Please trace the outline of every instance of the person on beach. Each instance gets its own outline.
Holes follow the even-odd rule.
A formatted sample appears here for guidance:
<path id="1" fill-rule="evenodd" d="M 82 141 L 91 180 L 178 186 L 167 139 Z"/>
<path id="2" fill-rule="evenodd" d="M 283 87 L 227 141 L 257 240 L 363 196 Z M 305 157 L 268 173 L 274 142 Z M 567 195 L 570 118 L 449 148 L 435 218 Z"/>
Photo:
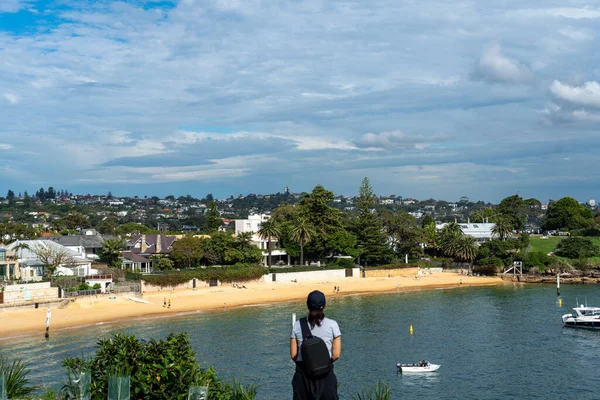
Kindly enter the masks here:
<path id="1" fill-rule="evenodd" d="M 290 337 L 290 357 L 296 364 L 296 369 L 292 380 L 293 400 L 338 400 L 337 385 L 337 379 L 333 369 L 323 377 L 319 379 L 311 379 L 305 371 L 305 368 L 300 350 L 302 345 L 303 337 L 301 322 L 305 319 L 299 319 L 294 323 Z M 308 309 L 307 323 L 310 334 L 323 340 L 331 358 L 332 363 L 339 359 L 341 355 L 341 334 L 337 321 L 325 317 L 324 312 L 326 305 L 325 295 L 316 289 L 308 295 L 306 304 Z"/>
<path id="2" fill-rule="evenodd" d="M 171 304 L 171 302 L 169 298 L 168 303 L 168 307 L 170 310 Z"/>
<path id="3" fill-rule="evenodd" d="M 167 305 L 167 301 L 166 298 L 164 298 L 163 306 L 165 309 Z"/>

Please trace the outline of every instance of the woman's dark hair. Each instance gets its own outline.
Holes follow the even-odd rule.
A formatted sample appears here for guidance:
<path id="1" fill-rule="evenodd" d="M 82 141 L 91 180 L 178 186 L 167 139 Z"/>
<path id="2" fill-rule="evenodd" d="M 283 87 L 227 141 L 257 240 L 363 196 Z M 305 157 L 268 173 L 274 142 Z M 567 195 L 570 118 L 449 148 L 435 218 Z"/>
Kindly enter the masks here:
<path id="1" fill-rule="evenodd" d="M 311 327 L 311 329 L 313 329 L 315 325 L 320 326 L 321 321 L 323 320 L 325 316 L 322 308 L 316 308 L 314 309 L 309 309 L 308 320 L 309 323 Z"/>

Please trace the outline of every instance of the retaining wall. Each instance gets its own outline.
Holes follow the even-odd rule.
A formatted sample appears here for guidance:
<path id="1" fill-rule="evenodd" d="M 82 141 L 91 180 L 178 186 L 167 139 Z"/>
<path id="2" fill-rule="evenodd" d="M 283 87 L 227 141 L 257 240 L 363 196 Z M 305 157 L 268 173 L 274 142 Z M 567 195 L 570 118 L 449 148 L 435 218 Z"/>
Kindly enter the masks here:
<path id="1" fill-rule="evenodd" d="M 4 287 L 4 291 L 3 295 L 4 299 L 4 304 L 29 301 L 33 303 L 37 301 L 52 301 L 59 298 L 59 292 L 57 287 L 51 287 L 50 282 L 40 282 L 38 283 L 34 283 L 10 285 Z"/>
<path id="2" fill-rule="evenodd" d="M 264 275 L 264 282 L 270 283 L 275 282 L 307 281 L 327 280 L 338 279 L 349 277 L 360 277 L 360 268 L 352 268 L 350 269 L 341 269 L 317 271 L 295 272 L 273 273 Z M 351 270 L 351 276 L 347 276 L 346 271 Z"/>
<path id="3" fill-rule="evenodd" d="M 383 269 L 377 270 L 378 269 L 370 270 L 365 270 L 365 277 L 370 278 L 400 277 L 415 276 L 419 273 L 419 267 L 412 267 L 410 268 L 387 269 Z"/>

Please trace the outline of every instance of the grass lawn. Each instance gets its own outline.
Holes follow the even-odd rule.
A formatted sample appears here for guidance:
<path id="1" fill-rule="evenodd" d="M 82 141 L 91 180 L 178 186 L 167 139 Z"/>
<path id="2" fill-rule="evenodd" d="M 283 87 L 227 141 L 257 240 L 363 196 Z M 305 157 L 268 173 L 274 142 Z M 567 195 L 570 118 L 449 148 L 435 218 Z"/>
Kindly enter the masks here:
<path id="1" fill-rule="evenodd" d="M 554 250 L 560 241 L 566 238 L 564 237 L 555 237 L 551 236 L 546 239 L 542 239 L 541 237 L 530 237 L 530 245 L 531 243 L 530 252 L 542 252 L 546 254 Z M 600 237 L 591 237 L 590 240 L 596 245 L 600 247 Z"/>

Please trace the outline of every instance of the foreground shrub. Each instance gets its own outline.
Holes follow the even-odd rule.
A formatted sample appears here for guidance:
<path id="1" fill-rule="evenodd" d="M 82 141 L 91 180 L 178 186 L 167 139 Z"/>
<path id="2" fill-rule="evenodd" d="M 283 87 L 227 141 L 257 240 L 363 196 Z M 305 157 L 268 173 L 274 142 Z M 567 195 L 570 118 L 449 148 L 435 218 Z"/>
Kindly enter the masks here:
<path id="1" fill-rule="evenodd" d="M 4 374 L 7 394 L 8 399 L 21 398 L 30 394 L 37 390 L 36 386 L 31 386 L 28 377 L 30 371 L 28 368 L 26 363 L 21 360 L 16 360 L 10 361 L 5 357 L 0 357 L 0 376 Z"/>
<path id="2" fill-rule="evenodd" d="M 203 371 L 195 358 L 195 354 L 191 347 L 186 333 L 169 335 L 166 340 L 138 340 L 134 335 L 118 334 L 106 339 L 100 339 L 97 343 L 98 350 L 89 361 L 79 357 L 65 359 L 62 364 L 72 373 L 91 372 L 91 395 L 94 400 L 107 399 L 108 377 L 117 371 L 121 374 L 129 374 L 131 383 L 131 399 L 187 399 L 189 386 L 209 386 L 209 399 L 253 399 L 256 393 L 256 385 L 245 386 L 236 382 L 231 384 L 220 381 L 212 367 Z"/>

